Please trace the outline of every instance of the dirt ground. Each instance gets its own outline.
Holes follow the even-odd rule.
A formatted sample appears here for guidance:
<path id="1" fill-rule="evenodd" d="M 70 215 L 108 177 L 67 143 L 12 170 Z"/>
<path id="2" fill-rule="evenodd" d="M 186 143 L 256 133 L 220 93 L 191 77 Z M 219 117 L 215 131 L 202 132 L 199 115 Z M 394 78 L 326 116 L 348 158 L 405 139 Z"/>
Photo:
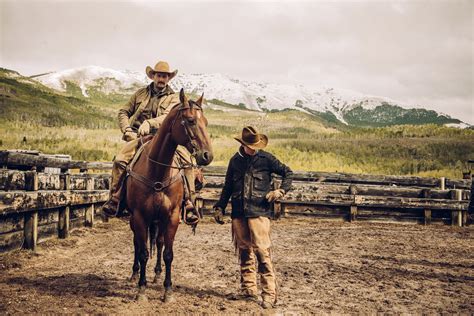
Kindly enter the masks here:
<path id="1" fill-rule="evenodd" d="M 427 227 L 413 224 L 326 221 L 322 220 L 288 218 L 273 223 L 274 261 L 279 282 L 279 303 L 270 313 L 364 313 L 384 312 L 407 313 L 474 313 L 474 229 L 435 225 Z M 108 223 L 100 223 L 92 229 L 86 228 L 76 229 L 67 240 L 52 239 L 40 244 L 37 252 L 16 251 L 0 255 L 0 314 L 49 313 L 182 313 L 186 312 L 207 313 L 247 313 L 263 311 L 257 303 L 232 300 L 231 294 L 237 292 L 239 278 L 237 261 L 232 247 L 229 224 L 221 226 L 210 222 L 200 224 L 196 236 L 192 235 L 190 228 L 183 226 L 178 230 L 173 267 L 173 278 L 176 302 L 164 304 L 161 299 L 163 294 L 162 278 L 158 284 L 151 284 L 155 259 L 149 260 L 147 302 L 136 302 L 135 297 L 137 292 L 136 285 L 126 281 L 131 274 L 132 256 L 132 235 L 127 223 L 120 220 L 112 220 Z"/>

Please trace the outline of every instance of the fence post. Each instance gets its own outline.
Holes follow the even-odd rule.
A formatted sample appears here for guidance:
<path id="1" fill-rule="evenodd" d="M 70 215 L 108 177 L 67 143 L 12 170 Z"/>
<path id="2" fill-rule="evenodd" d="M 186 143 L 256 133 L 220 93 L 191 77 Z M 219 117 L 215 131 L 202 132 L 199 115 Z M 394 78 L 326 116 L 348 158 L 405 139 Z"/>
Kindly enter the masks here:
<path id="1" fill-rule="evenodd" d="M 70 190 L 71 187 L 70 174 L 62 174 L 60 175 L 61 183 L 61 189 L 64 190 Z"/>
<path id="2" fill-rule="evenodd" d="M 59 212 L 58 233 L 58 237 L 63 239 L 69 237 L 70 214 L 70 208 L 71 207 L 68 206 L 60 208 Z"/>
<path id="3" fill-rule="evenodd" d="M 349 187 L 349 191 L 352 196 L 353 200 L 353 204 L 350 206 L 349 215 L 349 222 L 351 222 L 356 221 L 357 217 L 357 206 L 355 203 L 355 197 L 357 193 L 357 187 L 354 185 L 350 185 Z"/>
<path id="4" fill-rule="evenodd" d="M 25 214 L 24 219 L 24 248 L 27 249 L 36 250 L 37 241 L 38 235 L 38 212 L 36 211 L 32 211 L 34 212 L 29 212 Z"/>
<path id="5" fill-rule="evenodd" d="M 432 213 L 431 209 L 424 209 L 424 225 L 430 225 L 431 223 L 432 217 Z M 424 198 L 429 198 L 431 194 L 431 190 L 429 189 L 422 189 L 421 193 L 421 197 Z"/>
<path id="6" fill-rule="evenodd" d="M 38 211 L 34 211 L 25 213 L 24 218 L 24 248 L 27 249 L 36 250 L 37 241 L 38 237 Z M 38 191 L 39 187 L 38 175 L 35 169 L 32 171 L 25 171 L 25 191 Z"/>
<path id="7" fill-rule="evenodd" d="M 454 210 L 452 211 L 451 212 L 451 225 L 454 226 L 458 225 L 456 226 L 462 227 L 462 210 Z M 462 190 L 458 189 L 454 190 L 454 199 L 457 201 L 461 201 L 462 199 Z"/>
<path id="8" fill-rule="evenodd" d="M 357 205 L 351 205 L 350 207 L 350 211 L 349 222 L 351 222 L 356 221 L 357 217 Z"/>
<path id="9" fill-rule="evenodd" d="M 85 214 L 85 226 L 89 227 L 93 227 L 94 224 L 95 208 L 94 204 L 90 204 L 90 205 L 86 207 Z"/>
<path id="10" fill-rule="evenodd" d="M 38 175 L 36 171 L 26 171 L 25 174 L 25 190 L 28 191 L 38 191 L 39 187 L 39 182 Z"/>
<path id="11" fill-rule="evenodd" d="M 440 180 L 440 188 L 441 190 L 445 190 L 446 188 L 446 179 L 445 177 L 441 177 Z"/>
<path id="12" fill-rule="evenodd" d="M 94 178 L 89 176 L 90 177 L 86 178 L 86 190 L 92 191 L 93 189 L 94 191 L 95 184 L 95 180 Z"/>

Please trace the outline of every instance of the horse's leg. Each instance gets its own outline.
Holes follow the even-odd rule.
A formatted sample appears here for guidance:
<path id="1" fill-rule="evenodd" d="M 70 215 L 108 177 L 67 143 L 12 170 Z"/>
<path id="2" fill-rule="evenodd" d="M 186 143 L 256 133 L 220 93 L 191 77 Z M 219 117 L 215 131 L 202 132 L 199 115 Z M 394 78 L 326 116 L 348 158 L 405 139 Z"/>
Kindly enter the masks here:
<path id="1" fill-rule="evenodd" d="M 146 284 L 147 286 L 146 277 L 146 266 L 148 258 L 147 239 L 148 232 L 148 228 L 144 221 L 138 212 L 134 212 L 133 221 L 132 223 L 134 232 L 134 240 L 137 245 L 138 254 L 138 258 L 140 266 L 140 276 L 138 284 L 139 289 L 137 297 L 137 301 L 146 301 L 147 299 L 145 294 Z"/>
<path id="2" fill-rule="evenodd" d="M 164 250 L 163 257 L 165 264 L 165 271 L 166 271 L 164 283 L 165 291 L 164 298 L 164 302 L 168 303 L 174 301 L 172 290 L 171 270 L 171 266 L 173 259 L 173 245 L 176 232 L 178 227 L 179 221 L 179 210 L 177 209 L 172 212 L 172 216 L 169 220 L 166 226 L 164 233 Z"/>
<path id="3" fill-rule="evenodd" d="M 164 237 L 160 230 L 157 240 L 157 259 L 155 269 L 155 276 L 153 282 L 156 283 L 157 283 L 161 274 L 162 270 L 161 261 L 163 250 L 164 241 Z"/>
<path id="4" fill-rule="evenodd" d="M 130 278 L 130 282 L 134 282 L 133 283 L 137 282 L 138 278 L 138 273 L 140 268 L 139 261 L 139 248 L 134 237 L 134 261 L 132 269 L 132 274 Z"/>
<path id="5" fill-rule="evenodd" d="M 133 225 L 133 215 L 132 213 L 130 220 L 130 227 L 132 230 L 134 234 L 133 242 L 134 246 L 134 260 L 132 268 L 132 274 L 129 280 L 133 283 L 138 281 L 139 262 L 138 257 L 139 249 L 136 241 L 134 228 Z"/>

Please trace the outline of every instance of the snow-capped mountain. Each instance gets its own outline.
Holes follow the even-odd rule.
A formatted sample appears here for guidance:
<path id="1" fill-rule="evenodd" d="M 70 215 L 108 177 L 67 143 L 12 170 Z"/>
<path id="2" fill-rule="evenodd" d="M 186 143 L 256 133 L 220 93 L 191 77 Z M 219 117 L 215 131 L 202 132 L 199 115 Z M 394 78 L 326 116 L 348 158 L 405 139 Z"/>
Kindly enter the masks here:
<path id="1" fill-rule="evenodd" d="M 43 75 L 31 76 L 36 80 L 49 87 L 62 91 L 66 91 L 68 83 L 76 84 L 81 89 L 82 93 L 85 97 L 88 97 L 88 89 L 94 88 L 105 94 L 114 93 L 127 93 L 131 89 L 137 88 L 147 84 L 148 80 L 147 76 L 145 74 L 127 70 L 123 71 L 119 71 L 98 66 L 87 66 L 85 67 L 69 69 L 57 72 L 51 72 Z"/>
<path id="2" fill-rule="evenodd" d="M 359 92 L 328 87 L 323 87 L 311 89 L 302 85 L 277 84 L 239 80 L 220 74 L 184 74 L 180 73 L 169 83 L 176 92 L 183 87 L 187 92 L 198 94 L 204 93 L 209 103 L 215 100 L 259 111 L 270 110 L 296 109 L 316 115 L 323 114 L 343 123 L 353 125 L 387 125 L 396 124 L 393 115 L 404 120 L 408 117 L 408 122 L 421 120 L 421 124 L 433 122 L 458 124 L 462 122 L 446 115 L 423 109 L 413 109 L 409 105 L 384 97 L 366 95 Z M 68 84 L 75 84 L 81 89 L 83 96 L 88 97 L 91 90 L 98 91 L 105 94 L 115 93 L 122 94 L 131 94 L 139 87 L 146 85 L 151 81 L 146 77 L 145 72 L 121 71 L 95 66 L 89 66 L 34 76 L 34 79 L 52 88 L 65 91 Z M 411 118 L 414 110 L 415 115 Z"/>

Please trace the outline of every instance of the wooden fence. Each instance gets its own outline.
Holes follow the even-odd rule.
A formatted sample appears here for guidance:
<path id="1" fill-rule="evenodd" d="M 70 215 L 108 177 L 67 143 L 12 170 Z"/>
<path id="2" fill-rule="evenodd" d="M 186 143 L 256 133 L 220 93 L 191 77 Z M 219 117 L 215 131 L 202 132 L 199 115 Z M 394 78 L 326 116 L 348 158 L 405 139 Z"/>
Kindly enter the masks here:
<path id="1" fill-rule="evenodd" d="M 107 198 L 110 178 L 110 174 L 93 174 L 94 170 L 102 171 L 111 169 L 111 163 L 96 163 L 81 161 L 73 161 L 62 156 L 43 155 L 37 152 L 31 153 L 12 151 L 2 151 L 0 155 L 0 200 L 0 251 L 21 247 L 34 249 L 38 241 L 53 235 L 63 238 L 68 236 L 70 228 L 86 225 L 91 227 L 99 215 L 97 211 Z M 442 222 L 458 226 L 465 226 L 471 185 L 471 180 L 459 180 L 398 176 L 360 175 L 341 173 L 313 172 L 296 172 L 292 189 L 283 199 L 274 205 L 275 216 L 310 216 L 330 218 L 342 218 L 350 221 L 361 220 L 384 220 L 415 221 L 426 224 L 433 222 Z M 225 167 L 205 167 L 204 171 L 206 176 L 206 185 L 199 195 L 197 205 L 204 214 L 210 212 L 213 204 L 217 201 L 224 182 Z M 59 173 L 51 173 L 52 168 L 56 168 Z M 280 180 L 275 178 L 276 187 Z"/>
<path id="2" fill-rule="evenodd" d="M 350 221 L 361 220 L 382 220 L 415 221 L 425 224 L 436 222 L 450 223 L 452 225 L 462 226 L 466 224 L 471 185 L 471 180 L 455 180 L 449 179 L 406 176 L 393 176 L 319 172 L 295 172 L 292 190 L 280 201 L 274 207 L 275 217 L 290 215 L 323 217 L 328 218 L 343 218 Z M 225 167 L 204 167 L 207 182 L 205 189 L 201 192 L 198 205 L 205 211 L 211 211 L 212 205 L 217 201 L 224 182 Z M 276 186 L 280 180 L 276 178 Z"/>
<path id="3" fill-rule="evenodd" d="M 102 170 L 111 168 L 111 164 L 97 164 L 84 162 L 72 161 L 37 153 L 21 153 L 13 151 L 2 151 L 0 155 L 0 164 L 3 168 L 0 172 L 0 252 L 22 247 L 28 249 L 35 249 L 38 241 L 56 235 L 60 238 L 67 238 L 71 229 L 82 226 L 93 226 L 95 221 L 101 218 L 97 211 L 107 198 L 110 178 L 109 174 L 88 174 L 87 170 L 96 169 Z M 46 169 L 58 168 L 59 173 L 41 172 Z"/>

